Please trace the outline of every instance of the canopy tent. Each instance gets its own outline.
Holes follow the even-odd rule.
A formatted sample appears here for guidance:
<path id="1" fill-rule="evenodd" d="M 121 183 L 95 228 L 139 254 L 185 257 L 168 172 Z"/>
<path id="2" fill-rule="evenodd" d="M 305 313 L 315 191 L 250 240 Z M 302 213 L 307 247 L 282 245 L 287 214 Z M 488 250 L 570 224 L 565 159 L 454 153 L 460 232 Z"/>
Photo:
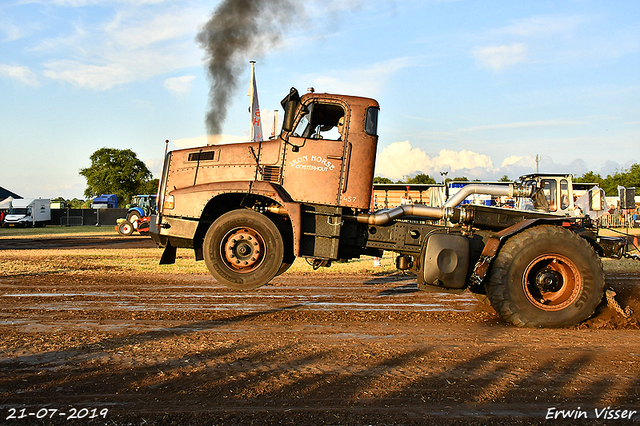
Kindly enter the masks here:
<path id="1" fill-rule="evenodd" d="M 0 202 L 0 210 L 7 210 L 11 208 L 12 206 L 12 201 L 15 199 L 11 196 L 7 198 Z"/>

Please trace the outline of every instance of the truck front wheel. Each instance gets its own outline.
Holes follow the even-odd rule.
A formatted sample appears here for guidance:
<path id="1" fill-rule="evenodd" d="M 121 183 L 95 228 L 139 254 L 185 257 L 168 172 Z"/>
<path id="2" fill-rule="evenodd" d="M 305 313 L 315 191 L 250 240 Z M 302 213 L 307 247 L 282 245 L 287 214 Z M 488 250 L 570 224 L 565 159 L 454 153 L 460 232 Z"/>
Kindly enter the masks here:
<path id="1" fill-rule="evenodd" d="M 589 243 L 569 230 L 556 226 L 538 226 L 526 230 L 506 241 L 494 262 L 490 278 L 486 286 L 487 293 L 492 305 L 504 320 L 517 326 L 558 328 L 577 325 L 591 316 L 602 299 L 604 288 L 604 275 L 601 261 Z"/>
<path id="2" fill-rule="evenodd" d="M 284 251 L 283 239 L 276 225 L 266 216 L 251 210 L 234 210 L 219 217 L 210 227 L 206 234 L 204 241 L 204 260 L 209 270 L 216 280 L 227 287 L 240 290 L 247 290 L 259 287 L 269 282 L 280 270 L 283 263 Z"/>

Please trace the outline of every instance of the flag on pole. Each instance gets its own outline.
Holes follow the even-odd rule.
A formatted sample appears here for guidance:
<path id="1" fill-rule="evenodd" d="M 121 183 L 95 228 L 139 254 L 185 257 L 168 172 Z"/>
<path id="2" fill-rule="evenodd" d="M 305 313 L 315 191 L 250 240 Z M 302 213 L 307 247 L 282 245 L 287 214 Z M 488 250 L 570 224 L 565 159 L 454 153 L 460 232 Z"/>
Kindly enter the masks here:
<path id="1" fill-rule="evenodd" d="M 278 115 L 278 110 L 275 110 L 274 113 L 274 119 L 271 132 L 271 139 L 275 138 L 276 132 L 277 121 Z"/>
<path id="2" fill-rule="evenodd" d="M 251 141 L 258 142 L 263 140 L 260 112 L 258 99 L 257 86 L 255 76 L 255 62 L 251 60 L 251 81 L 249 91 L 249 95 L 251 98 L 251 106 L 250 108 L 252 125 L 251 123 Z"/>

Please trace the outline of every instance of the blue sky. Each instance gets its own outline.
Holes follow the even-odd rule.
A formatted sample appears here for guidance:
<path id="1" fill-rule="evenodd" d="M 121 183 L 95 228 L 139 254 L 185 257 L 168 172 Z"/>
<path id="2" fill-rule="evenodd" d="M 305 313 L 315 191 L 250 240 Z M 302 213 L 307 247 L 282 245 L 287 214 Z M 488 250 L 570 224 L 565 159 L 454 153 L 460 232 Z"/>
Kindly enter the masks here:
<path id="1" fill-rule="evenodd" d="M 249 61 L 254 59 L 265 135 L 270 133 L 273 111 L 291 87 L 372 97 L 381 103 L 377 174 L 395 179 L 421 172 L 440 178 L 439 171 L 449 171 L 448 177 L 463 176 L 493 181 L 506 174 L 512 179 L 535 170 L 535 155 L 541 155 L 540 171 L 581 174 L 590 170 L 605 175 L 640 162 L 640 1 L 565 1 L 307 0 L 296 14 L 292 11 L 280 40 L 262 40 L 262 49 L 246 54 L 246 69 L 240 77 L 241 87 L 233 97 L 223 129 L 225 141 L 246 140 L 249 134 Z M 200 145 L 205 139 L 205 118 L 209 88 L 202 50 L 194 38 L 220 2 L 191 0 L 2 0 L 0 10 L 0 186 L 26 197 L 84 198 L 85 180 L 77 172 L 90 164 L 89 156 L 100 147 L 132 149 L 158 177 L 165 139 L 171 140 L 170 148 Z"/>

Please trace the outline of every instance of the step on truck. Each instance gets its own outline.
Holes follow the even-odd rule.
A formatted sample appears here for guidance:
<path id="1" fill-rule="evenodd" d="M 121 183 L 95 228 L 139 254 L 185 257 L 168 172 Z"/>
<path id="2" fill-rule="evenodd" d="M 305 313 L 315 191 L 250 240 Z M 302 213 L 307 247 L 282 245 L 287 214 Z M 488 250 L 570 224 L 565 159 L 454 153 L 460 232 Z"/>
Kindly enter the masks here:
<path id="1" fill-rule="evenodd" d="M 574 205 L 570 175 L 528 175 L 508 185 L 468 184 L 439 207 L 414 204 L 374 212 L 370 210 L 377 142 L 379 104 L 374 99 L 312 92 L 301 96 L 293 87 L 282 103 L 285 113 L 280 136 L 266 141 L 205 146 L 167 152 L 158 191 L 158 213 L 151 216 L 150 233 L 155 242 L 165 249 L 159 263 L 168 264 L 175 262 L 176 248 L 194 249 L 196 260 L 203 260 L 216 281 L 233 289 L 248 290 L 260 287 L 288 269 L 297 257 L 306 258 L 315 268 L 363 256 L 381 256 L 385 250 L 397 253 L 396 268 L 414 273 L 420 290 L 457 293 L 468 290 L 490 303 L 505 321 L 521 327 L 560 327 L 576 325 L 590 317 L 602 299 L 605 284 L 601 257 L 621 257 L 628 254 L 624 239 L 599 236 L 597 226 L 588 214 L 605 209 L 603 190 L 594 187 L 580 207 Z M 528 205 L 514 209 L 460 203 L 472 193 L 528 200 Z"/>

